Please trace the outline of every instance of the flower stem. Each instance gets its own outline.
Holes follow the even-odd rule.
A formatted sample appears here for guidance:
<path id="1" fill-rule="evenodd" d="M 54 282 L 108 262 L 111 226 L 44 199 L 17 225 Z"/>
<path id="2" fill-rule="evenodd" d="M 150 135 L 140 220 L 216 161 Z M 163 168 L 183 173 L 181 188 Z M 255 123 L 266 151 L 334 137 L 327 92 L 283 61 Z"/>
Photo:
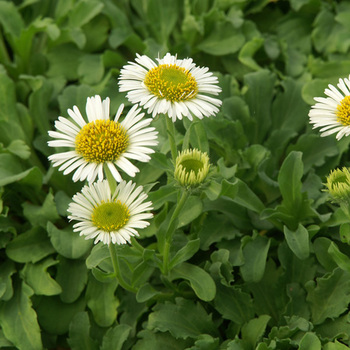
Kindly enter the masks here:
<path id="1" fill-rule="evenodd" d="M 115 245 L 114 244 L 110 244 L 109 247 L 110 254 L 112 261 L 113 266 L 116 278 L 118 282 L 124 289 L 132 292 L 136 294 L 137 290 L 127 283 L 124 279 L 121 273 L 120 268 L 119 262 L 117 254 Z"/>
<path id="2" fill-rule="evenodd" d="M 165 115 L 167 126 L 167 132 L 168 134 L 170 147 L 172 158 L 174 164 L 175 166 L 175 162 L 177 155 L 177 149 L 175 137 L 175 127 L 173 122 L 172 119 Z"/>
<path id="3" fill-rule="evenodd" d="M 169 271 L 169 264 L 170 250 L 171 244 L 176 227 L 176 220 L 178 217 L 189 195 L 188 191 L 183 191 L 180 199 L 177 203 L 176 207 L 171 217 L 165 238 L 165 243 L 163 253 L 163 275 L 167 275 Z"/>

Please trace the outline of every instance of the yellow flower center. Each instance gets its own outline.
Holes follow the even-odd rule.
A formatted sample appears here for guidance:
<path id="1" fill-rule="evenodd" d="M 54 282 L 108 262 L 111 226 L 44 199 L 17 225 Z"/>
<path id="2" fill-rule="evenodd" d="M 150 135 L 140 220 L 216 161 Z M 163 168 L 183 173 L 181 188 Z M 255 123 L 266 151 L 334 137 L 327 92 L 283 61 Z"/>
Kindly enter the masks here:
<path id="1" fill-rule="evenodd" d="M 149 71 L 146 75 L 144 82 L 149 91 L 159 98 L 164 98 L 167 100 L 174 102 L 185 101 L 194 98 L 198 92 L 198 88 L 196 80 L 192 74 L 187 70 L 174 64 L 163 64 L 149 70 Z"/>
<path id="2" fill-rule="evenodd" d="M 75 144 L 77 153 L 81 155 L 86 161 L 91 162 L 100 163 L 117 160 L 121 154 L 125 152 L 129 144 L 128 137 L 126 130 L 122 127 L 120 123 L 109 120 L 96 120 L 85 125 L 80 131 L 76 137 Z"/>
<path id="3" fill-rule="evenodd" d="M 350 96 L 345 96 L 344 98 L 337 107 L 337 111 L 336 113 L 337 117 L 337 121 L 341 123 L 342 125 L 346 126 L 350 125 Z"/>
<path id="4" fill-rule="evenodd" d="M 116 231 L 125 226 L 128 221 L 130 217 L 130 213 L 128 207 L 124 204 L 122 204 L 119 200 L 115 202 L 106 202 L 108 203 L 102 201 L 101 204 L 94 208 L 92 214 L 91 218 L 94 225 L 105 232 L 109 232 Z"/>

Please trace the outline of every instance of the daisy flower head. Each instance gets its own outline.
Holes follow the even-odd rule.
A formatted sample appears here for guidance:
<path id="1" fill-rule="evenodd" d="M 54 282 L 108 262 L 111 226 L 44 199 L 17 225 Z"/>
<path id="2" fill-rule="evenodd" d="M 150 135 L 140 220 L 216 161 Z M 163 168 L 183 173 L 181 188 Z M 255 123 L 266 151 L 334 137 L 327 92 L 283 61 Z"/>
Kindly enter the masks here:
<path id="1" fill-rule="evenodd" d="M 162 58 L 157 58 L 157 63 L 145 55 L 137 55 L 136 62 L 130 62 L 121 69 L 119 81 L 119 90 L 122 92 L 127 92 L 127 98 L 133 103 L 138 103 L 146 109 L 148 113 L 154 117 L 159 114 L 167 114 L 170 119 L 174 122 L 184 116 L 193 121 L 193 115 L 200 119 L 214 115 L 218 112 L 222 102 L 218 99 L 209 95 L 217 95 L 221 92 L 221 88 L 217 85 L 219 80 L 211 73 L 207 67 L 197 67 L 191 58 L 179 59 L 175 56 L 168 53 Z"/>
<path id="2" fill-rule="evenodd" d="M 148 147 L 157 145 L 157 133 L 154 127 L 148 127 L 152 120 L 151 118 L 143 119 L 144 113 L 140 113 L 141 109 L 136 104 L 131 108 L 123 120 L 119 120 L 125 105 L 121 104 L 114 119 L 110 119 L 109 113 L 110 101 L 109 97 L 102 101 L 99 95 L 87 99 L 86 108 L 87 122 L 82 116 L 78 108 L 68 109 L 68 113 L 72 120 L 60 116 L 55 123 L 56 131 L 49 131 L 49 136 L 55 139 L 48 142 L 49 147 L 67 147 L 71 150 L 50 155 L 49 159 L 55 167 L 59 166 L 59 170 L 65 175 L 75 171 L 73 175 L 73 181 L 84 181 L 93 182 L 97 176 L 100 181 L 104 178 L 104 165 L 108 168 L 117 182 L 123 180 L 117 167 L 133 178 L 139 170 L 129 159 L 145 162 L 151 160 L 149 155 L 155 151 Z"/>
<path id="3" fill-rule="evenodd" d="M 330 84 L 328 86 L 324 91 L 327 97 L 318 97 L 314 98 L 317 103 L 311 107 L 311 109 L 309 113 L 310 123 L 313 124 L 313 128 L 320 128 L 321 136 L 327 136 L 336 133 L 336 139 L 339 140 L 344 136 L 348 136 L 350 132 L 350 75 L 349 78 L 339 79 L 339 83 L 337 85 L 338 89 L 334 86 Z"/>
<path id="4" fill-rule="evenodd" d="M 139 236 L 137 229 L 141 229 L 148 226 L 149 222 L 144 220 L 153 218 L 153 214 L 146 212 L 152 209 L 152 202 L 143 202 L 148 197 L 143 191 L 143 186 L 135 187 L 135 183 L 122 181 L 118 185 L 114 193 L 112 193 L 107 179 L 83 186 L 81 191 L 76 194 L 72 197 L 73 202 L 69 204 L 68 211 L 71 215 L 67 216 L 71 220 L 79 221 L 73 225 L 74 232 L 80 232 L 80 236 L 85 236 L 85 239 L 94 239 L 95 244 L 100 241 L 108 245 L 111 243 L 116 244 L 127 244 L 132 236 Z"/>

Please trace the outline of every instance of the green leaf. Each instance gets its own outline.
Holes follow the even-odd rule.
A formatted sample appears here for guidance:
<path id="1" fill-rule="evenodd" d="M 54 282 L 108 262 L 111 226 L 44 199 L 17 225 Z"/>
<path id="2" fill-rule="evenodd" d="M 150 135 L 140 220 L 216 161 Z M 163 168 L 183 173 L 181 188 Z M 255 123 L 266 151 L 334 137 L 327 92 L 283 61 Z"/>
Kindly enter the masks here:
<path id="1" fill-rule="evenodd" d="M 43 330 L 53 335 L 62 335 L 68 332 L 70 324 L 73 318 L 76 314 L 85 310 L 86 304 L 84 297 L 80 298 L 76 302 L 72 303 L 64 303 L 60 300 L 59 296 L 52 296 L 50 297 L 42 296 L 36 308 L 39 322 Z"/>
<path id="2" fill-rule="evenodd" d="M 142 350 L 146 349 L 159 350 L 169 349 L 167 350 L 181 350 L 185 349 L 193 344 L 193 340 L 189 338 L 188 340 L 181 339 L 175 339 L 171 334 L 167 332 L 163 333 L 159 332 L 156 333 L 152 331 L 146 330 L 141 330 L 138 334 L 139 339 L 135 345 L 133 346 L 133 350 Z"/>
<path id="3" fill-rule="evenodd" d="M 16 271 L 16 269 L 14 264 L 11 260 L 7 260 L 1 264 L 0 267 L 0 300 L 6 301 L 12 298 L 13 294 L 13 289 L 11 277 Z"/>
<path id="4" fill-rule="evenodd" d="M 19 37 L 24 27 L 24 22 L 15 4 L 11 2 L 4 1 L 0 1 L 0 22 L 5 32 L 9 34 L 13 37 Z"/>
<path id="5" fill-rule="evenodd" d="M 99 83 L 103 77 L 104 73 L 104 68 L 101 55 L 84 55 L 82 58 L 78 68 L 78 72 L 80 79 L 83 84 L 91 85 Z"/>
<path id="6" fill-rule="evenodd" d="M 117 298 L 114 294 L 117 287 L 117 281 L 115 280 L 110 283 L 102 283 L 91 277 L 88 282 L 86 293 L 87 304 L 92 312 L 95 321 L 99 326 L 104 327 L 109 327 L 115 322 L 117 315 L 117 308 L 119 304 L 119 300 Z"/>
<path id="7" fill-rule="evenodd" d="M 245 44 L 240 51 L 238 57 L 239 61 L 248 67 L 254 70 L 258 70 L 262 69 L 259 65 L 254 59 L 253 57 L 256 52 L 260 49 L 264 42 L 264 38 L 256 37 L 249 41 L 245 43 Z"/>
<path id="8" fill-rule="evenodd" d="M 47 222 L 47 231 L 53 246 L 57 251 L 60 254 L 66 258 L 71 259 L 77 259 L 82 257 L 86 255 L 90 251 L 93 244 L 93 240 L 86 240 L 77 233 L 73 231 L 72 225 L 69 226 L 61 230 L 57 228 L 51 222 Z"/>
<path id="9" fill-rule="evenodd" d="M 97 350 L 98 346 L 96 342 L 90 337 L 90 324 L 89 317 L 87 312 L 78 312 L 73 318 L 69 326 L 69 337 L 67 340 L 72 349 L 77 350 Z"/>
<path id="10" fill-rule="evenodd" d="M 217 284 L 217 292 L 214 301 L 215 307 L 224 319 L 228 319 L 239 325 L 245 323 L 254 317 L 253 299 L 251 298 L 250 294 L 244 292 L 237 288 L 231 287 L 227 287 L 221 284 Z"/>
<path id="11" fill-rule="evenodd" d="M 66 303 L 71 303 L 77 300 L 80 296 L 86 285 L 88 277 L 88 271 L 86 265 L 85 260 L 76 260 L 66 259 L 60 255 L 59 260 L 59 264 L 57 267 L 57 271 L 56 280 L 62 288 L 62 292 L 60 295 L 61 300 Z M 74 281 L 74 283 L 71 282 Z"/>
<path id="12" fill-rule="evenodd" d="M 327 251 L 331 257 L 332 257 L 335 262 L 341 269 L 350 273 L 350 261 L 349 257 L 341 252 L 334 242 L 331 242 Z"/>
<path id="13" fill-rule="evenodd" d="M 30 148 L 26 145 L 24 141 L 20 140 L 13 140 L 9 145 L 7 148 L 8 151 L 22 159 L 27 159 L 30 157 L 31 151 L 30 153 Z"/>
<path id="14" fill-rule="evenodd" d="M 130 326 L 126 324 L 120 324 L 110 329 L 109 329 L 104 336 L 102 341 L 102 345 L 100 349 L 101 350 L 121 350 L 123 346 L 123 345 L 128 338 L 131 331 L 132 330 Z"/>
<path id="15" fill-rule="evenodd" d="M 330 274 L 328 274 L 323 277 L 317 278 L 317 285 L 312 281 L 306 284 L 306 288 L 308 292 L 307 300 L 309 303 L 312 314 L 312 320 L 315 325 L 321 324 L 327 318 L 333 318 L 337 317 L 346 310 L 350 300 L 350 282 L 349 273 L 338 268 L 337 268 Z"/>
<path id="16" fill-rule="evenodd" d="M 48 237 L 45 230 L 40 227 L 35 227 L 30 230 L 23 233 L 18 236 L 9 243 L 6 248 L 6 253 L 8 257 L 14 261 L 22 263 L 30 262 L 35 263 L 47 256 L 55 252 L 55 250 L 52 246 Z"/>
<path id="17" fill-rule="evenodd" d="M 320 340 L 315 333 L 314 333 L 309 332 L 305 334 L 300 341 L 299 346 L 299 350 L 321 350 L 321 342 Z"/>
<path id="18" fill-rule="evenodd" d="M 245 41 L 245 38 L 240 29 L 235 28 L 231 23 L 227 22 L 217 22 L 210 35 L 205 38 L 198 46 L 197 44 L 197 49 L 211 55 L 218 56 L 230 54 L 237 52 L 243 45 Z"/>
<path id="19" fill-rule="evenodd" d="M 267 255 L 269 250 L 270 244 L 270 239 L 260 236 L 258 236 L 253 240 L 248 241 L 243 248 L 243 252 L 244 264 L 240 268 L 241 273 L 243 278 L 246 282 L 256 282 L 260 281 L 264 274 L 265 270 Z"/>
<path id="20" fill-rule="evenodd" d="M 168 302 L 164 304 L 158 304 L 153 308 L 153 312 L 149 315 L 148 324 L 149 329 L 155 329 L 163 332 L 168 331 L 176 338 L 196 338 L 201 334 L 217 335 L 217 330 L 211 318 L 200 303 L 196 303 L 182 298 L 176 298 L 176 304 L 170 303 Z"/>
<path id="21" fill-rule="evenodd" d="M 328 342 L 330 343 L 325 344 L 323 348 L 325 350 L 344 350 L 348 349 L 348 346 L 341 343 L 337 341 L 333 342 L 335 343 Z"/>
<path id="22" fill-rule="evenodd" d="M 4 186 L 8 184 L 16 182 L 26 177 L 35 168 L 27 169 L 26 171 L 22 164 L 22 161 L 17 157 L 11 154 L 2 153 L 0 156 L 0 186 Z"/>
<path id="23" fill-rule="evenodd" d="M 174 280 L 180 278 L 188 280 L 192 288 L 198 297 L 199 298 L 204 301 L 210 301 L 214 299 L 216 291 L 215 283 L 209 274 L 205 271 L 199 267 L 185 262 L 184 262 L 179 265 L 173 268 L 170 274 L 170 280 Z"/>
<path id="24" fill-rule="evenodd" d="M 47 295 L 47 296 L 59 294 L 62 292 L 62 288 L 51 276 L 47 271 L 48 268 L 52 266 L 57 264 L 58 262 L 51 258 L 49 258 L 34 264 L 28 262 L 22 271 L 24 278 L 26 282 L 33 290 L 36 295 Z"/>
<path id="25" fill-rule="evenodd" d="M 209 145 L 207 135 L 202 121 L 193 121 L 195 122 L 191 122 L 189 127 L 185 134 L 184 139 L 187 136 L 192 147 L 197 149 L 201 151 L 202 152 L 207 152 L 209 155 Z M 183 151 L 185 148 L 183 147 Z M 182 145 L 185 146 L 185 142 L 184 145 Z"/>
<path id="26" fill-rule="evenodd" d="M 6 338 L 12 342 L 18 350 L 39 350 L 43 349 L 40 333 L 40 330 L 36 314 L 32 307 L 32 303 L 30 298 L 33 294 L 32 289 L 23 282 L 20 288 L 16 288 L 13 298 L 0 306 L 0 324 Z"/>
<path id="27" fill-rule="evenodd" d="M 178 217 L 178 228 L 182 227 L 189 224 L 195 220 L 203 211 L 203 203 L 201 199 L 199 197 L 195 196 L 190 196 L 187 200 L 185 204 Z"/>
<path id="28" fill-rule="evenodd" d="M 149 0 L 147 4 L 147 22 L 151 28 L 155 37 L 159 43 L 165 43 L 172 32 L 178 18 L 179 10 L 178 6 L 179 2 L 176 0 L 169 2 L 165 2 L 161 0 Z"/>
<path id="29" fill-rule="evenodd" d="M 251 320 L 247 323 L 242 326 L 241 335 L 242 333 L 242 338 L 245 344 L 247 344 L 249 348 L 254 349 L 255 349 L 256 345 L 260 339 L 263 335 L 267 326 L 267 324 L 271 318 L 269 315 L 262 315 L 257 318 Z"/>
<path id="30" fill-rule="evenodd" d="M 97 15 L 100 13 L 104 6 L 100 1 L 94 0 L 84 0 L 76 3 L 74 7 L 69 12 L 69 27 L 75 27 L 79 28 L 83 26 L 83 25 L 87 23 Z"/>
<path id="31" fill-rule="evenodd" d="M 47 195 L 42 206 L 36 205 L 26 202 L 22 204 L 24 216 L 28 219 L 30 223 L 34 226 L 38 225 L 46 228 L 48 221 L 53 221 L 54 222 L 60 218 L 57 212 L 56 203 L 55 205 L 53 193 L 51 192 L 47 194 Z"/>
<path id="32" fill-rule="evenodd" d="M 284 232 L 285 238 L 289 247 L 298 258 L 302 260 L 308 258 L 310 252 L 309 247 L 309 235 L 308 231 L 303 225 L 299 223 L 297 230 L 293 231 L 294 230 L 289 230 L 287 226 L 284 226 Z"/>
<path id="33" fill-rule="evenodd" d="M 271 115 L 271 104 L 274 94 L 274 86 L 276 78 L 275 75 L 268 71 L 263 70 L 257 72 L 246 74 L 244 77 L 244 81 L 247 91 L 244 97 L 249 107 L 251 117 L 255 120 L 258 126 L 256 129 L 256 133 L 251 143 L 262 143 L 271 129 L 272 122 L 270 117 Z"/>
<path id="34" fill-rule="evenodd" d="M 219 346 L 219 338 L 214 338 L 211 336 L 207 334 L 201 334 L 195 342 L 194 346 L 186 350 L 217 350 Z"/>
<path id="35" fill-rule="evenodd" d="M 200 240 L 198 237 L 197 239 L 189 241 L 187 243 L 184 247 L 177 251 L 177 252 L 170 262 L 169 267 L 170 270 L 177 265 L 190 259 L 199 249 L 200 244 Z"/>
<path id="36" fill-rule="evenodd" d="M 226 180 L 222 180 L 222 189 L 220 195 L 222 196 L 226 196 L 232 199 L 236 203 L 242 206 L 255 212 L 260 213 L 265 207 L 261 200 L 256 195 L 248 186 L 246 183 L 237 178 L 236 178 L 234 182 L 230 182 Z"/>

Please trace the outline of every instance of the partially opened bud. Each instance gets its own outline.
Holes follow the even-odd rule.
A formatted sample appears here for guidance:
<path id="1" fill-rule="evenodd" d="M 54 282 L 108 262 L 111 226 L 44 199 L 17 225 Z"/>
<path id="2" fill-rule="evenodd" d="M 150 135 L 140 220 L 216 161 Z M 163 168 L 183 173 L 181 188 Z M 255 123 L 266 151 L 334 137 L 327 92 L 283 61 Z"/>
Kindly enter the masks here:
<path id="1" fill-rule="evenodd" d="M 194 188 L 199 186 L 204 183 L 210 169 L 209 158 L 206 152 L 201 152 L 196 149 L 191 150 L 187 149 L 179 153 L 176 159 L 174 177 L 177 182 L 182 186 L 188 188 Z"/>
<path id="2" fill-rule="evenodd" d="M 332 170 L 330 174 L 327 178 L 327 183 L 325 184 L 330 194 L 335 202 L 342 203 L 346 203 L 350 204 L 350 172 L 348 168 L 344 167 L 341 169 Z"/>

